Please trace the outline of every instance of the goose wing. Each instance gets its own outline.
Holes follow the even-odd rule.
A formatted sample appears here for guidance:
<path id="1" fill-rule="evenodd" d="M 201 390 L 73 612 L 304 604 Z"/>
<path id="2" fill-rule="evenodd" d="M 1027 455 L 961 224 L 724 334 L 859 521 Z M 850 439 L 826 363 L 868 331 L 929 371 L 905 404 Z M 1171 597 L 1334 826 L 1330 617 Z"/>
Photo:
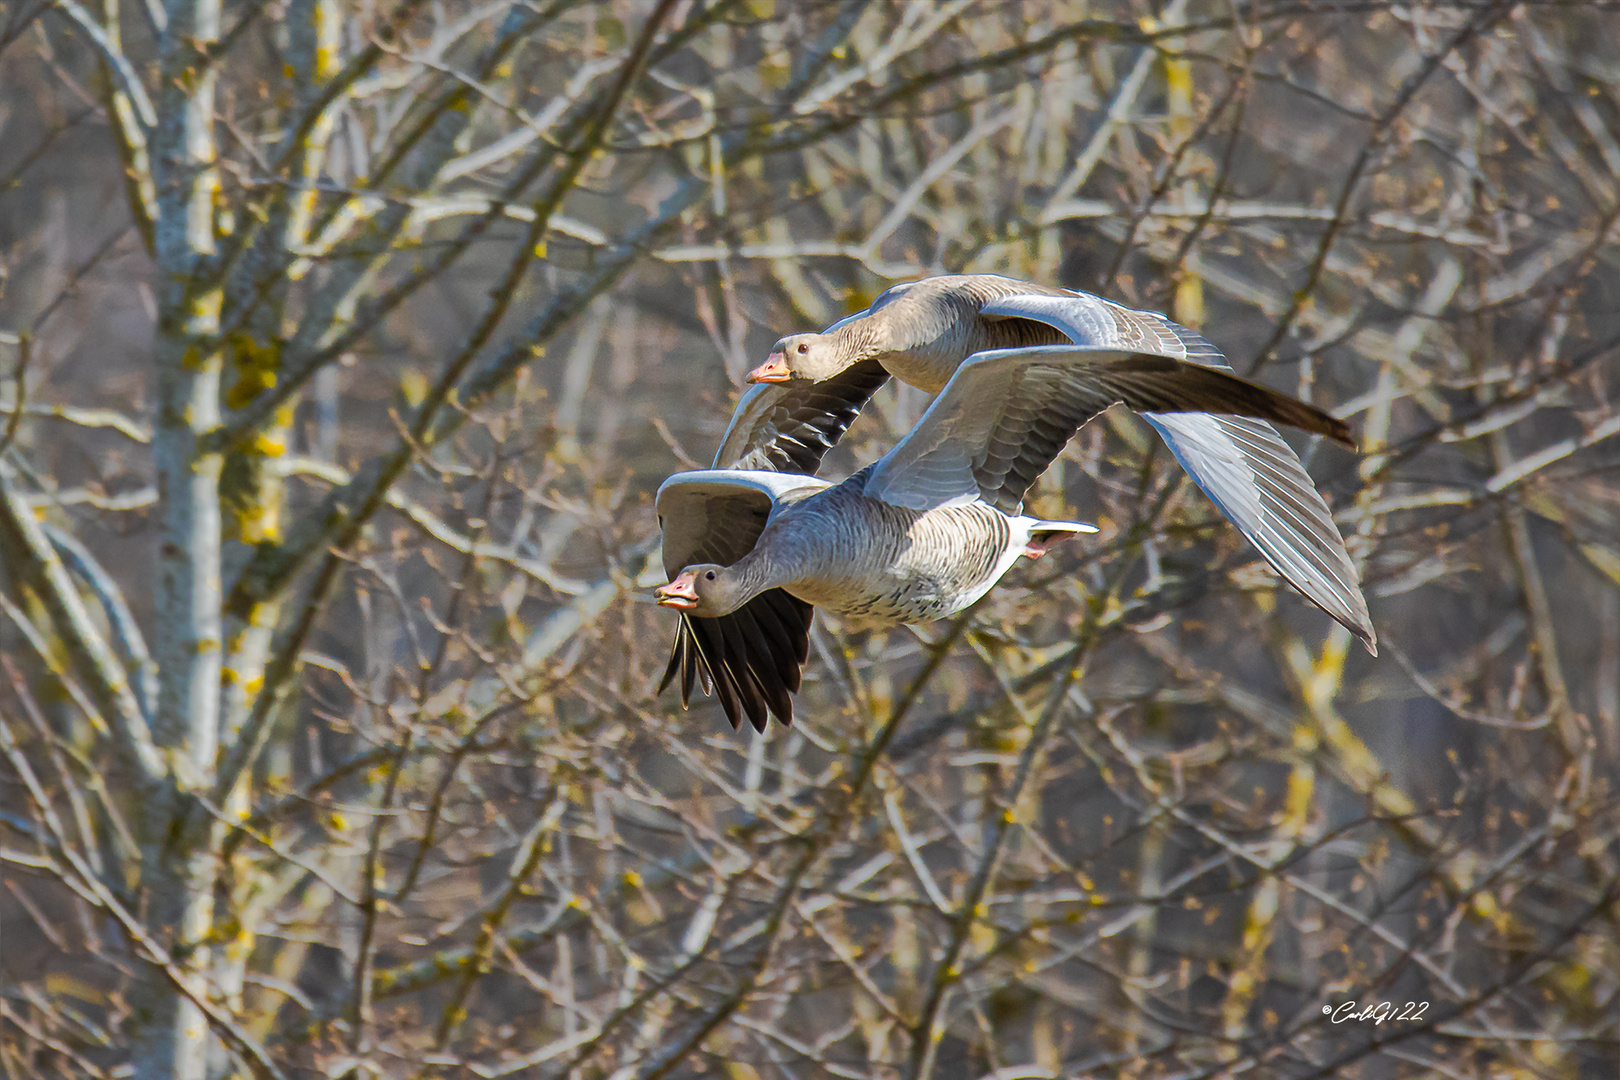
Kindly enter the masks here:
<path id="1" fill-rule="evenodd" d="M 742 393 L 714 460 L 715 469 L 763 470 L 814 475 L 825 453 L 836 444 L 870 398 L 890 378 L 886 370 L 875 359 L 857 363 L 829 380 L 810 384 L 794 383 L 756 384 Z"/>
<path id="2" fill-rule="evenodd" d="M 1165 440 L 1177 460 L 1223 513 L 1255 546 L 1283 578 L 1362 640 L 1369 651 L 1376 655 L 1376 636 L 1360 586 L 1360 580 L 1326 504 L 1309 479 L 1298 458 L 1269 423 L 1239 416 L 1172 413 L 1144 416 Z"/>
<path id="3" fill-rule="evenodd" d="M 1288 582 L 1356 635 L 1376 655 L 1376 637 L 1359 583 L 1359 576 L 1327 507 L 1296 455 L 1266 419 L 1238 417 L 1207 406 L 1194 412 L 1142 410 L 1186 472 Z M 986 305 L 985 314 L 1043 320 L 1079 343 L 1151 352 L 1230 373 L 1225 357 L 1206 338 L 1155 313 L 1135 311 L 1090 295 L 1067 297 L 1019 295 Z M 1332 431 L 1305 426 L 1344 441 L 1348 439 Z"/>
<path id="4" fill-rule="evenodd" d="M 1271 418 L 1316 430 L 1344 435 L 1342 423 L 1303 403 L 1221 371 L 1169 358 L 1085 345 L 993 350 L 976 354 L 961 365 L 912 430 L 873 469 L 864 488 L 868 495 L 917 510 L 981 500 L 1006 513 L 1016 513 L 1026 492 L 1082 424 L 1116 402 L 1138 411 L 1175 414 L 1210 409 L 1246 416 Z"/>
<path id="5" fill-rule="evenodd" d="M 1175 358 L 1207 366 L 1231 370 L 1220 350 L 1205 337 L 1156 313 L 1134 310 L 1090 294 L 1075 292 L 1058 295 L 1030 292 L 998 297 L 986 303 L 981 311 L 986 318 L 1022 318 L 1043 322 L 1061 331 L 1077 344 L 1094 345 Z"/>
<path id="6" fill-rule="evenodd" d="M 731 614 L 716 619 L 680 615 L 673 651 L 657 691 L 662 694 L 679 672 L 683 707 L 688 705 L 700 677 L 705 690 L 715 692 L 734 729 L 745 715 L 756 730 L 763 731 L 772 711 L 787 725 L 793 720 L 791 694 L 800 687 L 800 669 L 807 659 L 813 607 L 778 588 L 761 594 Z M 671 578 L 688 565 L 703 563 L 730 565 L 750 552 L 776 509 L 829 485 L 806 476 L 765 471 L 711 470 L 673 474 L 659 489 L 656 504 L 663 540 L 663 564 Z"/>

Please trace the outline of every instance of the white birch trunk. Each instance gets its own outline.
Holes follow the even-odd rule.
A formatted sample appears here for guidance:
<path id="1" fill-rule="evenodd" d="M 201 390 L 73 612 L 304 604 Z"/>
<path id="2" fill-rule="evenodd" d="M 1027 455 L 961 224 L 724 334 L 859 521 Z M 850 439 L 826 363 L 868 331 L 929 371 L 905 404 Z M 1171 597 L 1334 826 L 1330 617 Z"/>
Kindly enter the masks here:
<path id="1" fill-rule="evenodd" d="M 160 666 L 154 736 L 170 767 L 169 795 L 144 814 L 142 881 L 149 929 L 199 985 L 207 967 L 215 867 L 209 839 L 213 825 L 191 798 L 211 781 L 218 741 L 221 646 L 219 453 L 203 441 L 219 422 L 220 356 L 204 343 L 219 331 L 220 289 L 197 280 L 198 263 L 213 251 L 213 215 L 218 182 L 213 134 L 215 77 L 199 50 L 219 35 L 221 0 L 169 4 L 156 156 L 159 217 L 155 227 L 156 257 L 162 281 L 157 345 L 158 415 L 153 444 L 161 517 L 153 655 Z M 201 1011 L 154 974 L 140 994 L 135 1034 L 134 1075 L 142 1080 L 205 1080 L 209 1036 Z"/>

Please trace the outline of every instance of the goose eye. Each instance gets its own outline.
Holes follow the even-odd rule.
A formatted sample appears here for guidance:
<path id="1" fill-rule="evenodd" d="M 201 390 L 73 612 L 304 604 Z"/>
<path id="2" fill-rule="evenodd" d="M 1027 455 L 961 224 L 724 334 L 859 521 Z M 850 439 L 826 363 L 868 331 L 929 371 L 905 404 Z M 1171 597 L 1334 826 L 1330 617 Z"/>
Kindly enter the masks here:
<path id="1" fill-rule="evenodd" d="M 705 573 L 706 580 L 715 580 L 716 576 L 716 572 L 712 570 Z"/>

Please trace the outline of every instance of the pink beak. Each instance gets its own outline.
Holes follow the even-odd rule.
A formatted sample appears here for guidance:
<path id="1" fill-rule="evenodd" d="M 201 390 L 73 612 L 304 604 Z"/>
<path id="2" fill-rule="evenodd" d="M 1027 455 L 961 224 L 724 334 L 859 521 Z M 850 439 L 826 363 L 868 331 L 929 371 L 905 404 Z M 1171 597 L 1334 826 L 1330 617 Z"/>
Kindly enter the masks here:
<path id="1" fill-rule="evenodd" d="M 749 383 L 777 383 L 789 381 L 791 374 L 784 353 L 779 350 L 769 354 L 765 363 L 750 371 L 744 379 Z"/>
<path id="2" fill-rule="evenodd" d="M 655 594 L 657 604 L 683 611 L 695 609 L 699 602 L 695 586 L 695 572 L 685 570 L 669 583 L 657 589 Z"/>

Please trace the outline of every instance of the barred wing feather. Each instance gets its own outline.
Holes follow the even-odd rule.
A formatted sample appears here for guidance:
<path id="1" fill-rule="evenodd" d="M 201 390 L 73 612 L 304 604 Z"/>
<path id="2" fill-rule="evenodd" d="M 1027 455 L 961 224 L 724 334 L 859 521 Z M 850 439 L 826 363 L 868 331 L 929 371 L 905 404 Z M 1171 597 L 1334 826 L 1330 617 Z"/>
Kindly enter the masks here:
<path id="1" fill-rule="evenodd" d="M 1213 413 L 1172 413 L 1145 411 L 1145 418 L 1155 427 L 1186 472 L 1288 582 L 1359 637 L 1376 655 L 1376 637 L 1359 584 L 1359 577 L 1325 503 L 1294 452 L 1267 421 Z M 986 306 L 984 313 L 1043 320 L 1082 344 L 1143 348 L 1213 369 L 1232 371 L 1221 352 L 1201 335 L 1154 313 L 1133 311 L 1091 296 L 1057 297 L 1028 295 L 1008 298 Z"/>

